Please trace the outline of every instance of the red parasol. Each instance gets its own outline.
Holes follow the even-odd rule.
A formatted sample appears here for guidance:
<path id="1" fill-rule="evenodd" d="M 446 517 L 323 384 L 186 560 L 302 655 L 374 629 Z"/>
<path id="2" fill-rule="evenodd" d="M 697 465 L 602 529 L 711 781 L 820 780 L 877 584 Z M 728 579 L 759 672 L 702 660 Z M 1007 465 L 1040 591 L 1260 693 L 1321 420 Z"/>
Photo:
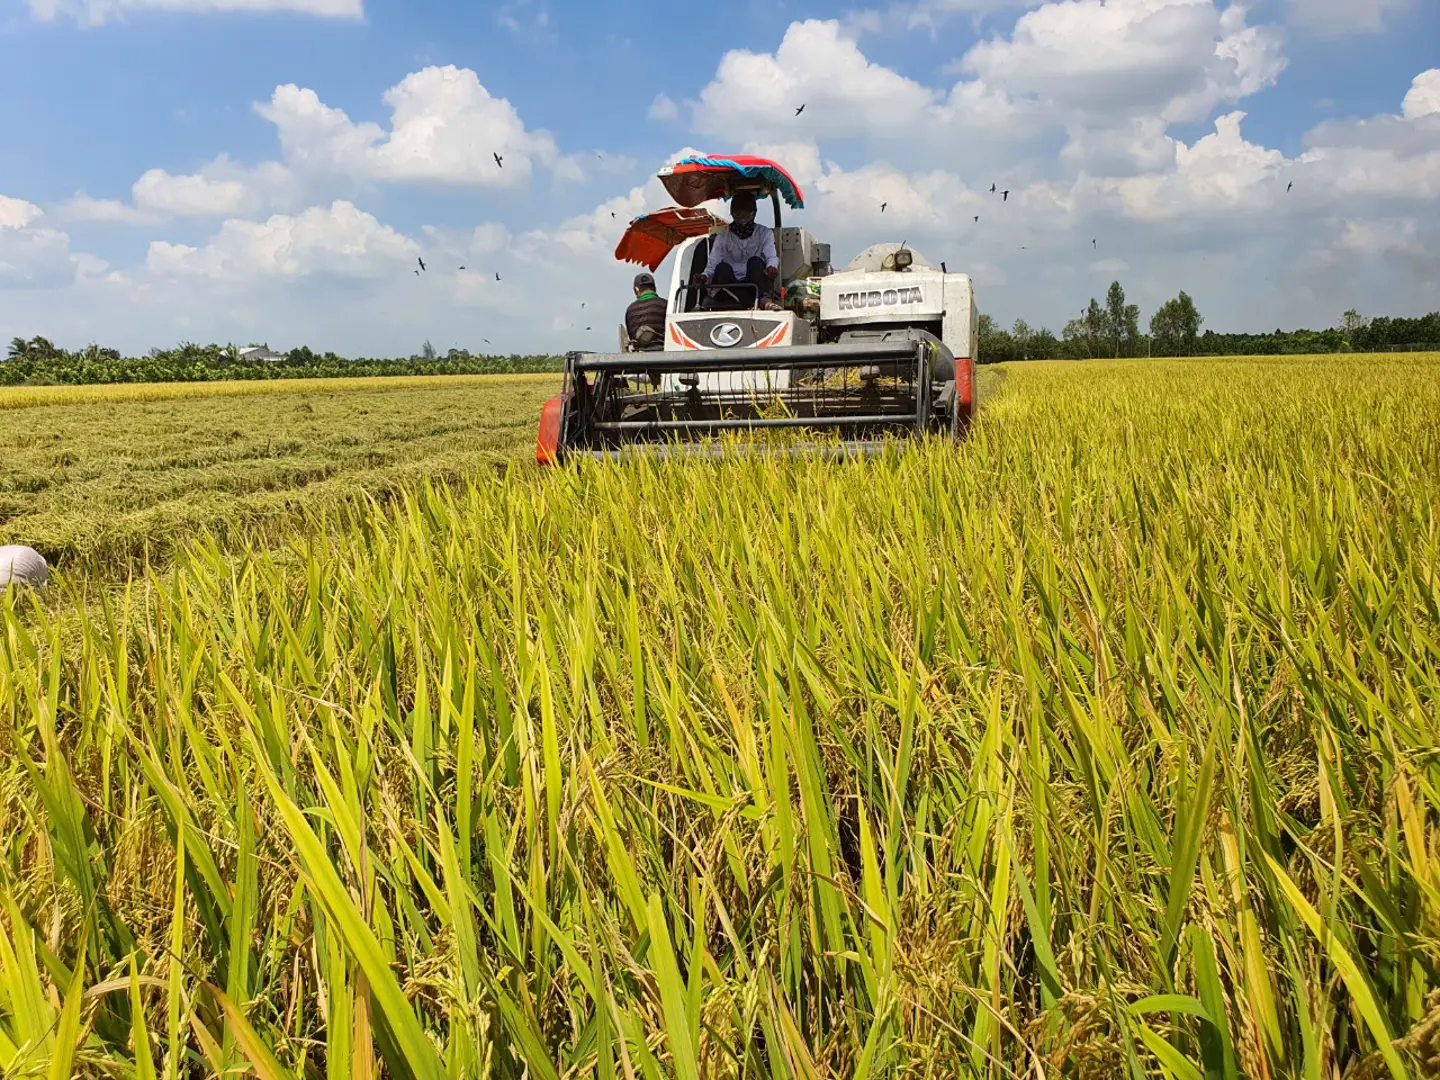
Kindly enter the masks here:
<path id="1" fill-rule="evenodd" d="M 637 217 L 631 221 L 615 250 L 615 256 L 618 261 L 637 263 L 654 272 L 673 248 L 688 238 L 707 235 L 723 225 L 723 221 L 707 209 L 670 207 Z"/>
<path id="2" fill-rule="evenodd" d="M 709 200 L 730 196 L 734 185 L 741 181 L 756 181 L 775 188 L 788 205 L 797 209 L 804 208 L 804 198 L 799 186 L 785 169 L 772 160 L 747 155 L 705 156 L 684 157 L 659 173 L 658 178 L 676 201 L 685 206 L 697 206 Z"/>

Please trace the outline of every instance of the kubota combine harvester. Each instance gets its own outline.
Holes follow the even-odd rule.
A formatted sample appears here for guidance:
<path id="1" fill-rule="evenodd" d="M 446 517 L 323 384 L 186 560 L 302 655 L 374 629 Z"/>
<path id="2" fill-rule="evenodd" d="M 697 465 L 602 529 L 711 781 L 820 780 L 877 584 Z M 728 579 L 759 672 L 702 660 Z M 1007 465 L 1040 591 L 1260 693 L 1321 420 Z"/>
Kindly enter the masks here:
<path id="1" fill-rule="evenodd" d="M 567 355 L 564 388 L 543 410 L 537 447 L 538 461 L 551 464 L 573 454 L 611 457 L 634 452 L 668 452 L 726 432 L 792 428 L 840 434 L 824 446 L 871 450 L 891 435 L 963 432 L 974 415 L 978 314 L 970 277 L 938 267 L 901 243 L 879 243 L 861 252 L 841 271 L 831 269 L 829 244 L 817 242 L 805 229 L 781 224 L 781 202 L 796 210 L 805 206 L 801 189 L 780 165 L 758 157 L 705 157 L 684 158 L 658 175 L 677 205 L 633 219 L 616 250 L 616 258 L 655 269 L 673 252 L 664 349 L 640 350 L 621 329 L 620 351 L 613 354 L 578 352 Z M 692 285 L 706 265 L 712 239 L 726 225 L 701 204 L 749 190 L 772 204 L 781 289 L 780 310 L 770 310 L 753 285 Z"/>

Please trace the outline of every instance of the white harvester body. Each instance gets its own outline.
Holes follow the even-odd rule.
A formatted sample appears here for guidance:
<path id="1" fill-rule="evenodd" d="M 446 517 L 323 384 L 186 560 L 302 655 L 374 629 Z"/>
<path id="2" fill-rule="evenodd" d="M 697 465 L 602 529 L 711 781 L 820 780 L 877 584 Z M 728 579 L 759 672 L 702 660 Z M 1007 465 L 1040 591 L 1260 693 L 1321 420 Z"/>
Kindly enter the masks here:
<path id="1" fill-rule="evenodd" d="M 726 348 L 771 349 L 869 339 L 877 332 L 910 328 L 928 331 L 957 358 L 972 358 L 978 334 L 978 312 L 970 277 L 934 266 L 914 251 L 896 243 L 876 244 L 857 255 L 843 271 L 831 272 L 814 258 L 817 249 L 828 256 L 828 247 L 817 245 L 806 229 L 791 227 L 779 229 L 777 247 L 781 262 L 779 279 L 791 289 L 812 289 L 818 283 L 818 305 L 787 306 L 786 310 L 707 310 L 690 283 L 705 266 L 710 237 L 690 238 L 676 249 L 668 289 L 669 304 L 664 349 L 668 351 L 698 351 Z M 789 387 L 790 369 L 776 367 L 733 372 L 698 372 L 686 378 L 708 392 L 751 390 L 758 392 Z M 901 269 L 895 266 L 897 252 L 905 252 L 911 261 Z"/>
<path id="2" fill-rule="evenodd" d="M 979 314 L 970 277 L 932 264 L 918 253 L 893 242 L 874 245 L 855 257 L 845 270 L 820 279 L 819 325 L 823 336 L 839 340 L 849 330 L 909 328 L 924 329 L 940 340 L 957 359 L 975 357 Z M 911 260 L 907 269 L 886 268 L 900 252 L 907 252 Z"/>
<path id="3" fill-rule="evenodd" d="M 839 271 L 831 265 L 830 247 L 802 228 L 782 225 L 780 202 L 803 208 L 803 195 L 784 168 L 764 159 L 696 155 L 663 170 L 658 176 L 679 205 L 633 219 L 615 253 L 653 269 L 670 257 L 663 348 L 642 348 L 621 329 L 619 354 L 571 353 L 567 358 L 565 390 L 546 404 L 537 441 L 537 460 L 548 464 L 575 452 L 608 457 L 638 449 L 669 453 L 676 445 L 710 440 L 728 433 L 798 428 L 839 435 L 843 447 L 875 449 L 893 435 L 947 432 L 957 436 L 967 430 L 974 416 L 978 313 L 971 278 L 927 259 L 903 243 L 879 243 L 865 249 Z M 702 204 L 743 191 L 767 196 L 773 208 L 778 275 L 763 286 L 703 281 L 715 239 L 728 226 Z"/>

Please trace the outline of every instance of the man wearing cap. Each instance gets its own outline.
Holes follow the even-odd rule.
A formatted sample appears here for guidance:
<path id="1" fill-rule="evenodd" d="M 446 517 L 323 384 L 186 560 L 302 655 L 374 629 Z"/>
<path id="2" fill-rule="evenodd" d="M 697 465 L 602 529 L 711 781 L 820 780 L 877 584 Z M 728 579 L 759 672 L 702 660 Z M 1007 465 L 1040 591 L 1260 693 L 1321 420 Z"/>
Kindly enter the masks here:
<path id="1" fill-rule="evenodd" d="M 640 272 L 633 280 L 635 299 L 628 307 L 625 316 L 625 324 L 627 335 L 636 348 L 646 351 L 663 349 L 668 302 L 657 294 L 655 279 L 649 272 Z"/>
<path id="2" fill-rule="evenodd" d="M 777 306 L 772 296 L 773 284 L 779 273 L 779 263 L 773 230 L 756 222 L 756 197 L 751 191 L 738 191 L 731 198 L 732 221 L 728 228 L 714 236 L 706 269 L 699 277 L 701 284 L 727 285 L 743 283 L 755 286 L 759 293 L 760 306 L 770 308 Z M 732 295 L 743 301 L 748 300 L 749 290 L 736 290 Z"/>

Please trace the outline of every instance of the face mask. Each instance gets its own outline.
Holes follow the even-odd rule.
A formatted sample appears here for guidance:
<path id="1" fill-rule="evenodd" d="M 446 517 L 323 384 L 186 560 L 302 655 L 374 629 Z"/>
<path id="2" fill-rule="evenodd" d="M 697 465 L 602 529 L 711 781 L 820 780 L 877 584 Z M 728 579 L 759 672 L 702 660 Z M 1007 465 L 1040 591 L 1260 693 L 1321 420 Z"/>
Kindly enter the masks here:
<path id="1" fill-rule="evenodd" d="M 737 236 L 742 239 L 746 239 L 753 233 L 755 225 L 755 213 L 741 213 L 734 216 L 730 229 Z"/>

